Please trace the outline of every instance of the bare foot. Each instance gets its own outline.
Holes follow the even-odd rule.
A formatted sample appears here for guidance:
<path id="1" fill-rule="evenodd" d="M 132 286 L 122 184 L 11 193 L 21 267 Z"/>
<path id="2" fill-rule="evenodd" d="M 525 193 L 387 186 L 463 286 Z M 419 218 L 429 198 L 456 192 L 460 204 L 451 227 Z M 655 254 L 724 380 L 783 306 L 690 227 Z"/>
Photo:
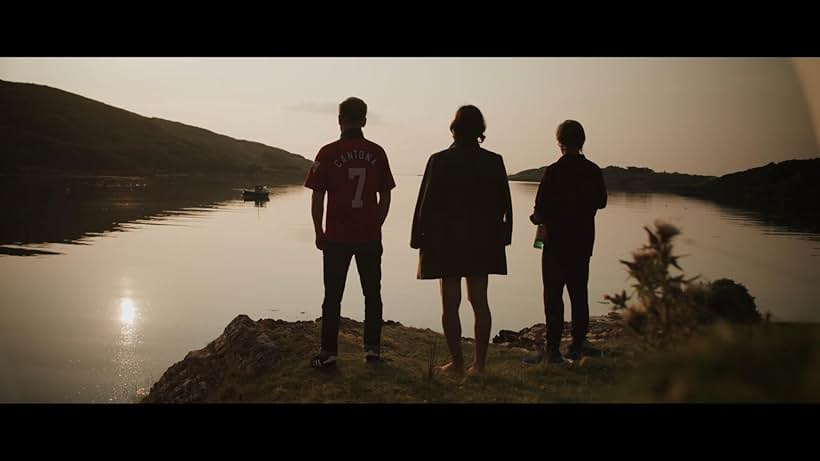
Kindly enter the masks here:
<path id="1" fill-rule="evenodd" d="M 453 362 L 450 362 L 441 366 L 437 366 L 434 370 L 438 373 L 455 373 L 460 374 L 464 372 L 463 365 L 458 365 Z"/>
<path id="2" fill-rule="evenodd" d="M 479 367 L 478 365 L 474 364 L 468 368 L 467 373 L 468 374 L 470 375 L 481 374 L 484 372 L 484 367 Z"/>

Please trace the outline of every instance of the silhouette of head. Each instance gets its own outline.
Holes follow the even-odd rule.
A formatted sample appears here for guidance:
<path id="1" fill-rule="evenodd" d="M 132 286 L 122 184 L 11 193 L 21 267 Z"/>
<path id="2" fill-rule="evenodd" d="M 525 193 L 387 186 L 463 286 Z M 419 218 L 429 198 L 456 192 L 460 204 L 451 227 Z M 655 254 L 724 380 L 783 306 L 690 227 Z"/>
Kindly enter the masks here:
<path id="1" fill-rule="evenodd" d="M 355 97 L 350 97 L 339 104 L 339 112 L 338 119 L 339 123 L 342 128 L 360 128 L 366 125 L 367 104 L 363 100 Z"/>
<path id="2" fill-rule="evenodd" d="M 478 139 L 479 143 L 484 141 L 485 137 L 484 133 L 486 126 L 483 115 L 479 109 L 472 105 L 465 105 L 458 109 L 450 126 L 450 130 L 455 141 L 459 143 L 463 142 L 467 143 L 474 142 Z"/>
<path id="3" fill-rule="evenodd" d="M 557 127 L 556 135 L 558 143 L 562 150 L 562 152 L 567 150 L 574 151 L 581 151 L 585 142 L 585 133 L 583 127 L 578 121 L 572 120 L 566 120 Z"/>

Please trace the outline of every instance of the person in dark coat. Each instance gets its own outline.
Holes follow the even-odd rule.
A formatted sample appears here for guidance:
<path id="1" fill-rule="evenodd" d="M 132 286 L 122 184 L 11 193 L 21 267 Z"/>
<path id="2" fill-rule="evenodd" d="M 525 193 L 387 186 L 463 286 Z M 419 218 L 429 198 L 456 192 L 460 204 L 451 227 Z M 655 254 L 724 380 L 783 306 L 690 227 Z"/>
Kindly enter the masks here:
<path id="1" fill-rule="evenodd" d="M 543 297 L 547 327 L 546 342 L 546 351 L 540 351 L 526 358 L 525 363 L 538 363 L 545 359 L 550 363 L 560 363 L 564 360 L 559 350 L 563 330 L 564 316 L 563 291 L 565 284 L 571 301 L 572 341 L 566 356 L 574 360 L 584 355 L 600 355 L 599 351 L 586 344 L 589 321 L 588 287 L 589 263 L 593 248 L 595 232 L 594 219 L 598 209 L 603 209 L 607 203 L 607 193 L 601 169 L 581 153 L 585 140 L 585 132 L 581 124 L 574 120 L 566 120 L 558 126 L 556 135 L 562 157 L 546 168 L 537 192 L 533 214 L 529 219 L 535 224 L 545 226 L 547 236 L 542 258 Z"/>
<path id="2" fill-rule="evenodd" d="M 458 311 L 461 299 L 461 278 L 466 278 L 467 294 L 475 315 L 475 358 L 468 372 L 480 372 L 484 370 L 491 327 L 491 316 L 487 298 L 488 274 L 507 274 L 505 246 L 512 244 L 512 205 L 507 175 L 502 156 L 481 148 L 480 144 L 485 138 L 486 125 L 482 114 L 476 106 L 468 105 L 459 108 L 450 127 L 454 142 L 449 148 L 429 157 L 420 188 L 412 224 L 411 247 L 419 250 L 418 279 L 439 279 L 443 309 L 442 322 L 452 361 L 437 369 L 446 372 L 462 372 L 464 367 L 461 345 L 461 325 Z"/>

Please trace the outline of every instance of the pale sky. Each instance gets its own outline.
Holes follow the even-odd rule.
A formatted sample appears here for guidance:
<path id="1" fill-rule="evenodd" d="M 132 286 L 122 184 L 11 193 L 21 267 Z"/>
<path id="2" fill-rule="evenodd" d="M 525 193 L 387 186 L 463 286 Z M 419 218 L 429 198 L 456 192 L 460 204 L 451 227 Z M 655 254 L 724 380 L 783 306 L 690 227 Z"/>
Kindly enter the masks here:
<path id="1" fill-rule="evenodd" d="M 583 153 L 601 166 L 645 166 L 656 170 L 718 175 L 788 159 L 820 157 L 820 58 L 798 59 L 674 58 L 149 58 L 0 58 L 0 79 L 49 85 L 146 116 L 158 117 L 205 128 L 218 133 L 276 146 L 312 159 L 320 147 L 338 137 L 337 104 L 350 95 L 366 100 L 370 111 L 364 135 L 386 148 L 394 174 L 420 174 L 429 155 L 450 145 L 449 124 L 458 106 L 471 103 L 483 110 L 488 126 L 484 147 L 503 155 L 509 174 L 553 162 L 559 155 L 554 136 L 556 126 L 565 119 L 576 119 L 584 125 L 588 137 Z"/>

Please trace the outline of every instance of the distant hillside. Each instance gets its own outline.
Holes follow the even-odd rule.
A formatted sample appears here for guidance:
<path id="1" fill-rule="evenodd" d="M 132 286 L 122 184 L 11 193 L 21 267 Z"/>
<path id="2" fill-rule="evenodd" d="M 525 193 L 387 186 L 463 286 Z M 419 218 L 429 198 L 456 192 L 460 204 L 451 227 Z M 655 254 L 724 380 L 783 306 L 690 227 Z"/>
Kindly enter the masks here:
<path id="1" fill-rule="evenodd" d="M 731 207 L 752 210 L 760 214 L 765 221 L 773 225 L 784 226 L 794 231 L 820 233 L 820 157 L 806 160 L 790 160 L 716 177 L 691 175 L 676 173 L 657 173 L 647 168 L 622 168 L 610 166 L 602 170 L 607 189 L 614 191 L 665 192 L 707 199 Z M 544 168 L 526 170 L 510 176 L 510 180 L 531 181 L 540 181 Z"/>
<path id="2" fill-rule="evenodd" d="M 212 173 L 275 174 L 279 176 L 302 176 L 312 163 L 301 156 L 255 142 L 239 140 L 196 127 L 156 118 L 149 118 L 51 87 L 0 80 L 0 173 L 17 173 L 28 171 L 122 174 L 187 173 Z"/>
<path id="3" fill-rule="evenodd" d="M 777 163 L 770 163 L 765 166 L 725 175 L 708 182 L 699 191 L 699 195 L 721 202 L 742 206 L 751 206 L 773 210 L 799 211 L 803 214 L 820 218 L 820 158 L 804 160 L 790 160 Z"/>
<path id="4" fill-rule="evenodd" d="M 684 192 L 704 185 L 714 178 L 710 176 L 693 175 L 678 173 L 655 172 L 648 168 L 631 167 L 623 168 L 615 166 L 609 166 L 602 169 L 604 180 L 609 190 L 645 191 L 650 192 Z M 510 180 L 539 182 L 543 175 L 545 167 L 525 170 L 510 176 Z"/>
<path id="5" fill-rule="evenodd" d="M 538 168 L 530 169 L 523 170 L 519 172 L 508 176 L 508 179 L 514 181 L 521 181 L 540 182 L 546 167 L 542 167 Z"/>

